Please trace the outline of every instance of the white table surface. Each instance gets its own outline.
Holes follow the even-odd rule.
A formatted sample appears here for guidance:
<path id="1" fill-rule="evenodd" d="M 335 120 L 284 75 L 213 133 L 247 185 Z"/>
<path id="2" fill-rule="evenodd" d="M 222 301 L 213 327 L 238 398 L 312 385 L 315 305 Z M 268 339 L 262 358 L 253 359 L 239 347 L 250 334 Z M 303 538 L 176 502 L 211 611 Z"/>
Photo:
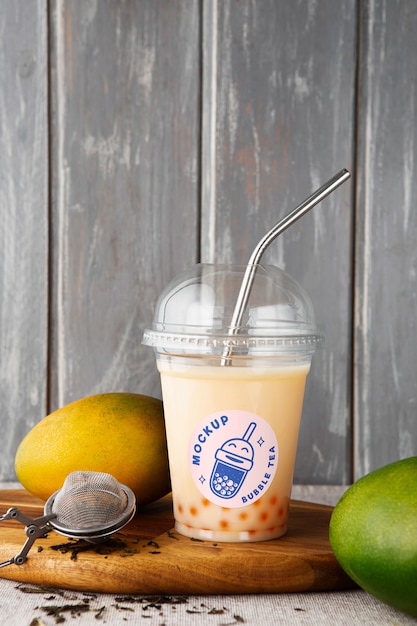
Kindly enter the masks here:
<path id="1" fill-rule="evenodd" d="M 104 624 L 108 626 L 116 625 L 169 626 L 239 626 L 243 624 L 250 626 L 310 625 L 331 626 L 339 625 L 354 626 L 364 625 L 387 626 L 416 626 L 417 619 L 385 605 L 362 590 L 336 592 L 209 596 L 171 596 L 170 600 L 148 596 L 135 596 L 121 597 L 109 594 L 90 594 L 59 589 L 45 589 L 0 578 L 0 625 L 16 626 L 52 626 L 58 623 L 69 624 L 77 623 L 86 626 Z M 343 491 L 344 487 L 318 486 L 294 486 L 292 498 L 334 505 Z M 0 483 L 0 489 L 15 488 L 19 486 L 15 483 Z M 56 613 L 49 615 L 45 607 L 51 607 Z M 88 611 L 80 609 L 77 605 L 87 607 Z"/>

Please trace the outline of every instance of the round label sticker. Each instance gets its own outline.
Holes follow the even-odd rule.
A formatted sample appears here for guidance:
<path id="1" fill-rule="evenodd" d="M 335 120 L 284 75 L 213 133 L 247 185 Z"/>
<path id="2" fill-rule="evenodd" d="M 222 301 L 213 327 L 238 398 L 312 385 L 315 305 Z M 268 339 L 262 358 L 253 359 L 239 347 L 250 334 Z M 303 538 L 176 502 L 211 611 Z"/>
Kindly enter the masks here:
<path id="1" fill-rule="evenodd" d="M 278 444 L 274 431 L 263 418 L 249 412 L 237 410 L 229 410 L 211 414 L 201 421 L 193 431 L 189 444 L 189 462 L 191 474 L 195 484 L 205 498 L 215 504 L 228 508 L 244 507 L 258 500 L 268 489 L 276 472 L 278 460 Z"/>

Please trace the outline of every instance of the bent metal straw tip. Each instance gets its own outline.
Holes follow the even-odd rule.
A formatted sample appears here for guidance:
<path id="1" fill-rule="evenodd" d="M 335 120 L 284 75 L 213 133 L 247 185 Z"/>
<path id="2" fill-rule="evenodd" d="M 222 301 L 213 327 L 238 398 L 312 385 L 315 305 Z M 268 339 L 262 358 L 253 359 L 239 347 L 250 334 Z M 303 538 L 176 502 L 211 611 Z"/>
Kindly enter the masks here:
<path id="1" fill-rule="evenodd" d="M 331 193 L 339 186 L 350 178 L 351 174 L 345 167 L 314 192 L 291 212 L 283 218 L 269 231 L 263 236 L 254 249 L 247 265 L 234 310 L 228 333 L 230 335 L 234 335 L 238 333 L 242 318 L 246 307 L 253 283 L 256 271 L 256 266 L 265 250 L 275 238 Z M 231 365 L 230 359 L 233 349 L 231 343 L 225 348 L 221 362 L 222 365 Z"/>

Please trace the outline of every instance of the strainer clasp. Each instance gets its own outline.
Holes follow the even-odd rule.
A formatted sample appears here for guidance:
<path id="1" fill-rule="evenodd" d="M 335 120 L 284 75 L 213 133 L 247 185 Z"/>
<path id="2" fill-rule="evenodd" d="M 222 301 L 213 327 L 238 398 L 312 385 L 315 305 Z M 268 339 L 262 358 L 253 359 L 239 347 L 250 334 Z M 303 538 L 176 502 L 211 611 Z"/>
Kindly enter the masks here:
<path id="1" fill-rule="evenodd" d="M 21 565 L 26 561 L 28 553 L 36 539 L 39 538 L 45 537 L 48 533 L 52 529 L 47 525 L 48 521 L 56 517 L 56 514 L 48 514 L 34 519 L 30 518 L 24 514 L 16 507 L 11 507 L 4 515 L 0 516 L 0 522 L 4 520 L 15 520 L 25 526 L 25 533 L 27 537 L 26 541 L 18 554 L 6 561 L 0 563 L 0 568 L 12 564 Z"/>

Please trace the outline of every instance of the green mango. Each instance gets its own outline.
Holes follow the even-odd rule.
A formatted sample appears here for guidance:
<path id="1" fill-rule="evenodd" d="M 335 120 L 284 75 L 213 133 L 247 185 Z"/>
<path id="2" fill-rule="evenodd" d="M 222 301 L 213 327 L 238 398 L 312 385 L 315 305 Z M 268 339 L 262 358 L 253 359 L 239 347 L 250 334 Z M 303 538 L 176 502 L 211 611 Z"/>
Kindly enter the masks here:
<path id="1" fill-rule="evenodd" d="M 362 588 L 385 603 L 417 617 L 417 457 L 411 457 L 390 464 L 373 471 L 357 481 L 347 490 L 337 504 L 332 514 L 329 530 L 329 537 L 332 548 L 339 563 L 348 575 Z"/>

